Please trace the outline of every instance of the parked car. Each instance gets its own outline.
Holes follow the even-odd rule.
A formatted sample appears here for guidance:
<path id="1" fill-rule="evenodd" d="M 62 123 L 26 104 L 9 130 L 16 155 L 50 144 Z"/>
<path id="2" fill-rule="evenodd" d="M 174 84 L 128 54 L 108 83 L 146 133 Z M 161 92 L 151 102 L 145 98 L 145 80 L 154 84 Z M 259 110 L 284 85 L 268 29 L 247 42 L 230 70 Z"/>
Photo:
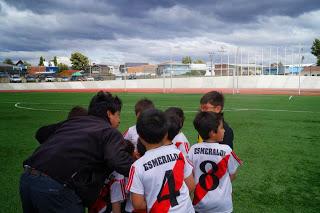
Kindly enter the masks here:
<path id="1" fill-rule="evenodd" d="M 86 81 L 94 81 L 95 79 L 91 76 L 87 76 L 86 79 Z"/>
<path id="2" fill-rule="evenodd" d="M 103 81 L 105 79 L 101 76 L 98 76 L 94 78 L 96 81 Z"/>
<path id="3" fill-rule="evenodd" d="M 70 78 L 68 77 L 62 77 L 61 80 L 62 82 L 66 82 L 70 80 Z"/>
<path id="4" fill-rule="evenodd" d="M 70 80 L 73 81 L 85 81 L 86 79 L 82 76 L 71 76 Z"/>
<path id="5" fill-rule="evenodd" d="M 26 82 L 36 82 L 36 78 L 33 76 L 27 76 L 26 78 Z"/>
<path id="6" fill-rule="evenodd" d="M 128 79 L 136 79 L 136 75 L 130 75 L 129 74 Z"/>
<path id="7" fill-rule="evenodd" d="M 56 79 L 52 76 L 49 76 L 45 77 L 45 82 L 54 82 Z"/>
<path id="8" fill-rule="evenodd" d="M 10 77 L 10 82 L 13 83 L 21 83 L 22 81 L 21 77 L 19 76 L 14 76 Z"/>

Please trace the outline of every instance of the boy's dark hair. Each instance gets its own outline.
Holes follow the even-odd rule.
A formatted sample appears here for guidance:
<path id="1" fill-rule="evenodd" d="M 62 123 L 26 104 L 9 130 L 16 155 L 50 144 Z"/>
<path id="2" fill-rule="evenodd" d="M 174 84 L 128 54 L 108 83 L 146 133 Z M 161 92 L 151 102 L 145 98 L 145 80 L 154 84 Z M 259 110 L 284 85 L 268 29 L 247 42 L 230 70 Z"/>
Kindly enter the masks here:
<path id="1" fill-rule="evenodd" d="M 155 108 L 155 107 L 152 101 L 146 98 L 144 98 L 140 100 L 135 104 L 135 114 L 138 115 L 136 114 L 141 113 L 145 110 L 148 109 Z"/>
<path id="2" fill-rule="evenodd" d="M 220 124 L 223 120 L 223 115 L 222 113 L 206 112 L 199 112 L 195 117 L 194 121 L 193 122 L 194 127 L 202 138 L 204 139 L 202 140 L 206 140 L 209 138 L 209 134 L 212 130 L 213 131 L 216 133 Z"/>
<path id="3" fill-rule="evenodd" d="M 170 107 L 164 111 L 166 112 L 164 113 L 169 114 L 174 114 L 178 116 L 181 122 L 181 126 L 183 126 L 185 118 L 184 113 L 182 109 L 178 107 Z"/>
<path id="4" fill-rule="evenodd" d="M 184 119 L 184 115 L 182 110 L 181 108 L 173 107 L 169 107 L 165 112 L 168 124 L 168 139 L 172 141 L 174 138 L 180 131 L 183 126 Z"/>
<path id="5" fill-rule="evenodd" d="M 161 111 L 156 109 L 148 109 L 144 111 L 143 111 L 139 117 L 138 118 L 136 126 L 137 132 L 142 139 L 147 143 L 152 144 L 159 144 L 163 139 L 167 133 L 168 131 L 167 122 L 165 114 Z"/>
<path id="6" fill-rule="evenodd" d="M 134 153 L 135 148 L 133 143 L 129 140 L 125 139 L 124 141 L 125 147 L 125 151 L 131 155 Z"/>
<path id="7" fill-rule="evenodd" d="M 107 115 L 107 111 L 109 111 L 113 114 L 118 111 L 120 112 L 121 111 L 122 103 L 120 99 L 116 96 L 112 96 L 112 94 L 108 92 L 99 91 L 91 100 L 88 110 L 88 114 L 91 115 L 92 115 L 106 119 L 109 121 L 109 119 Z"/>
<path id="8" fill-rule="evenodd" d="M 221 106 L 221 109 L 223 109 L 224 105 L 224 98 L 223 94 L 217 91 L 211 91 L 202 96 L 201 100 L 200 98 L 200 104 L 202 104 L 200 105 L 209 103 L 212 104 L 214 106 Z"/>
<path id="9" fill-rule="evenodd" d="M 88 115 L 88 113 L 87 109 L 84 108 L 80 106 L 76 106 L 72 108 L 68 114 L 67 120 L 68 119 L 70 119 L 77 116 L 84 116 Z"/>
<path id="10" fill-rule="evenodd" d="M 142 156 L 145 154 L 146 150 L 146 148 L 141 141 L 139 137 L 137 143 L 137 150 L 141 157 Z"/>

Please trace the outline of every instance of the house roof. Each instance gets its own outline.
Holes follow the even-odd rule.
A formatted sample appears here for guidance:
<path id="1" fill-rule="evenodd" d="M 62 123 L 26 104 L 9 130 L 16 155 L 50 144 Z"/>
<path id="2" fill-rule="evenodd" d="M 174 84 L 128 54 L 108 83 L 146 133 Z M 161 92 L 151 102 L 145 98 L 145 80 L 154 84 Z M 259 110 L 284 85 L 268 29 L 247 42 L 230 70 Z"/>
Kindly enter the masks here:
<path id="1" fill-rule="evenodd" d="M 16 64 L 16 65 L 20 64 L 24 64 L 25 63 L 21 60 L 19 60 Z"/>
<path id="2" fill-rule="evenodd" d="M 125 63 L 125 67 L 133 67 L 145 65 L 148 65 L 148 63 L 136 63 L 128 62 L 130 63 Z"/>

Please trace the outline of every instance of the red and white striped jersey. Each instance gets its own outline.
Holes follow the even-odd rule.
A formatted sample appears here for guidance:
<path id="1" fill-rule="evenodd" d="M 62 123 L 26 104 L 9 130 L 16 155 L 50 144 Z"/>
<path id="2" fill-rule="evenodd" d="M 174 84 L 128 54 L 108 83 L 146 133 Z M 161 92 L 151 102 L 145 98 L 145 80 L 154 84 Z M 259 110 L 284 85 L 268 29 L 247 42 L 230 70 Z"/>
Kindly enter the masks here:
<path id="1" fill-rule="evenodd" d="M 183 153 L 186 158 L 189 151 L 190 146 L 189 142 L 186 137 L 183 133 L 184 132 L 180 132 L 179 134 L 175 136 L 175 137 L 172 141 L 173 145 L 174 143 L 176 147 Z"/>
<path id="2" fill-rule="evenodd" d="M 132 165 L 127 186 L 127 190 L 133 193 L 139 194 L 144 196 L 147 203 L 147 212 L 194 212 L 194 210 L 189 195 L 189 190 L 183 180 L 191 175 L 192 175 L 192 167 L 185 159 L 182 153 L 172 145 L 162 146 L 155 149 L 149 150 L 139 159 Z"/>
<path id="3" fill-rule="evenodd" d="M 195 181 L 196 187 L 194 193 L 193 205 L 197 212 L 233 212 L 232 195 L 232 186 L 230 178 L 230 175 L 235 173 L 241 162 L 229 146 L 224 144 L 203 142 L 195 144 L 191 147 L 188 156 L 188 161 L 193 164 Z"/>
<path id="4" fill-rule="evenodd" d="M 110 197 L 111 203 L 119 202 L 119 201 L 121 202 L 125 200 L 127 196 L 126 195 L 125 187 L 126 183 L 125 177 L 122 175 L 114 171 L 110 176 Z"/>
<path id="5" fill-rule="evenodd" d="M 134 145 L 136 150 L 137 148 L 137 143 L 139 136 L 136 129 L 136 125 L 135 125 L 131 127 L 126 131 L 125 131 L 123 135 L 124 139 L 131 141 Z"/>

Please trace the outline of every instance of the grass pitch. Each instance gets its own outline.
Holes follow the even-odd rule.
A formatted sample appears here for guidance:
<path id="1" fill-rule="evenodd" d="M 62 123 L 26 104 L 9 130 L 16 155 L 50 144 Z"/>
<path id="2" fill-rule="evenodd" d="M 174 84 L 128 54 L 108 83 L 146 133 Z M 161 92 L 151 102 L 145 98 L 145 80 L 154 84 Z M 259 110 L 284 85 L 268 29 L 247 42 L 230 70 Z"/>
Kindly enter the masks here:
<path id="1" fill-rule="evenodd" d="M 234 131 L 235 137 L 234 143 L 235 151 L 244 162 L 238 173 L 238 177 L 233 183 L 234 212 L 320 212 L 320 206 L 320 97 L 314 96 L 289 97 L 284 95 L 273 96 L 269 95 L 226 95 L 225 118 Z M 21 212 L 21 207 L 19 195 L 19 178 L 22 171 L 22 161 L 29 156 L 38 145 L 34 137 L 34 133 L 40 126 L 57 122 L 66 118 L 68 111 L 75 105 L 87 106 L 94 93 L 0 93 L 0 169 L 1 173 L 0 178 L 0 206 L 1 212 Z M 120 130 L 123 131 L 135 123 L 134 106 L 135 102 L 141 98 L 146 97 L 154 101 L 158 108 L 165 109 L 169 106 L 179 106 L 185 111 L 186 119 L 183 130 L 191 143 L 195 143 L 197 134 L 193 128 L 192 123 L 195 114 L 198 108 L 201 95 L 175 94 L 133 94 L 119 93 L 124 104 Z"/>

